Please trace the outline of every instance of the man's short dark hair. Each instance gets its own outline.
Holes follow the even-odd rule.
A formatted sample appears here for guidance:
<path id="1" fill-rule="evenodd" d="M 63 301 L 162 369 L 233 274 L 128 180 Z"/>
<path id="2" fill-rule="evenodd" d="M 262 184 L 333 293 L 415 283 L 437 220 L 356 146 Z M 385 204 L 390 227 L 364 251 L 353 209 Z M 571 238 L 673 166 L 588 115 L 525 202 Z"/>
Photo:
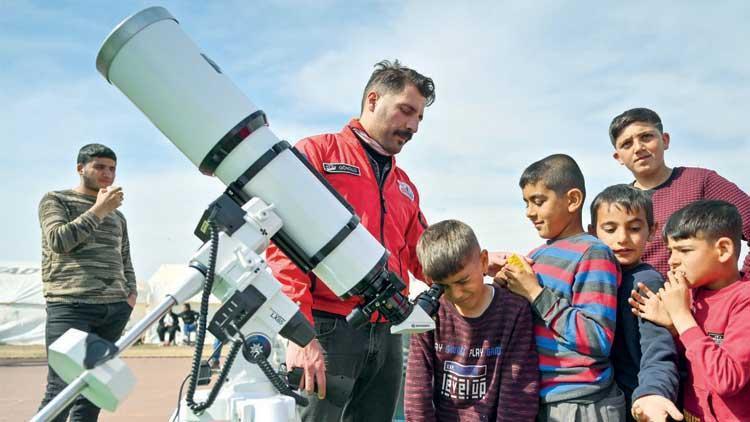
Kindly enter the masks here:
<path id="1" fill-rule="evenodd" d="M 435 87 L 432 79 L 421 74 L 414 70 L 404 66 L 396 59 L 393 63 L 385 59 L 374 65 L 375 69 L 365 87 L 361 104 L 361 111 L 363 110 L 368 92 L 374 89 L 381 94 L 388 93 L 397 94 L 402 92 L 405 87 L 407 82 L 415 86 L 420 93 L 426 100 L 425 106 L 429 106 L 435 101 Z"/>
<path id="2" fill-rule="evenodd" d="M 740 252 L 743 225 L 741 216 L 738 210 L 733 204 L 718 200 L 701 200 L 692 203 L 682 208 L 670 216 L 663 230 L 663 237 L 666 243 L 667 239 L 682 240 L 693 238 L 701 238 L 710 242 L 715 241 L 722 237 L 730 238 L 734 245 L 738 257 Z"/>
<path id="3" fill-rule="evenodd" d="M 524 171 L 519 181 L 519 185 L 522 189 L 528 185 L 543 182 L 546 188 L 555 192 L 558 196 L 562 196 L 572 189 L 579 189 L 582 193 L 585 200 L 585 181 L 582 173 L 579 167 L 573 158 L 564 154 L 553 154 L 529 165 Z"/>
<path id="4" fill-rule="evenodd" d="M 624 129 L 630 125 L 637 122 L 650 124 L 657 128 L 660 133 L 663 133 L 663 127 L 662 122 L 658 114 L 653 110 L 646 108 L 634 108 L 625 111 L 613 119 L 609 127 L 609 133 L 612 145 L 615 146 L 617 137 L 621 134 Z"/>
<path id="5" fill-rule="evenodd" d="M 466 224 L 457 220 L 446 220 L 431 225 L 424 231 L 417 244 L 416 251 L 425 276 L 429 279 L 438 282 L 446 279 L 462 270 L 474 253 L 480 253 L 479 244 L 473 230 Z"/>
<path id="6" fill-rule="evenodd" d="M 116 155 L 113 150 L 106 146 L 101 144 L 96 143 L 92 143 L 83 146 L 79 151 L 77 159 L 77 163 L 84 165 L 91 161 L 96 157 L 103 158 L 108 158 L 117 161 Z"/>
<path id="7" fill-rule="evenodd" d="M 653 228 L 654 224 L 653 207 L 650 195 L 646 192 L 626 184 L 617 184 L 606 188 L 595 197 L 590 207 L 592 226 L 596 227 L 597 223 L 598 209 L 603 205 L 617 205 L 623 208 L 627 213 L 634 214 L 644 211 L 646 218 L 646 222 L 649 228 Z"/>

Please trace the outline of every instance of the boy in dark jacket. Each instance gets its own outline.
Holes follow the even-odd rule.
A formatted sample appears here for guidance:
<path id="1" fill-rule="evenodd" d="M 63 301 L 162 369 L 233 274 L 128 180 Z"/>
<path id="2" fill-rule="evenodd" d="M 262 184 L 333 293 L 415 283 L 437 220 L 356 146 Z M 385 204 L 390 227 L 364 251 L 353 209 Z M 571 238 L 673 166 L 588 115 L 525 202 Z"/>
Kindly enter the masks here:
<path id="1" fill-rule="evenodd" d="M 645 192 L 622 184 L 608 187 L 595 198 L 591 205 L 592 224 L 588 229 L 612 249 L 622 269 L 622 280 L 618 290 L 616 331 L 611 356 L 616 382 L 625 395 L 627 412 L 634 417 L 631 408 L 634 401 L 646 420 L 665 420 L 668 415 L 675 418 L 680 414 L 675 403 L 679 386 L 679 377 L 677 367 L 677 353 L 673 338 L 668 330 L 649 321 L 638 318 L 631 312 L 628 300 L 632 291 L 640 282 L 657 292 L 664 284 L 663 278 L 652 266 L 641 261 L 643 253 L 656 228 L 654 221 L 651 198 Z"/>

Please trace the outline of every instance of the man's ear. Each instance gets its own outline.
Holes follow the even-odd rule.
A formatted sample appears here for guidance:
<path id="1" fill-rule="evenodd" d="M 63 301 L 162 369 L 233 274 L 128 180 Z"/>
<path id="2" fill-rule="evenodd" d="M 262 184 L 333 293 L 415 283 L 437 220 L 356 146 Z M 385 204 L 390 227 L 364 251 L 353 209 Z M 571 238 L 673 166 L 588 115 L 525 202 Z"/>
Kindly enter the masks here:
<path id="1" fill-rule="evenodd" d="M 566 197 L 568 201 L 568 209 L 571 214 L 577 211 L 581 208 L 583 204 L 583 200 L 584 196 L 581 190 L 576 188 L 572 188 L 566 193 Z"/>
<path id="2" fill-rule="evenodd" d="M 718 254 L 718 260 L 722 263 L 726 263 L 731 260 L 735 259 L 735 247 L 734 243 L 731 238 L 725 237 L 721 237 L 713 244 Z"/>
<path id="3" fill-rule="evenodd" d="M 78 163 L 76 167 L 77 169 L 77 173 L 81 174 L 83 173 L 83 169 L 85 165 L 81 163 Z"/>
<path id="4" fill-rule="evenodd" d="M 615 151 L 612 156 L 620 165 L 624 165 L 625 164 L 621 158 L 620 157 L 619 153 L 616 151 Z"/>
<path id="5" fill-rule="evenodd" d="M 373 112 L 374 112 L 375 106 L 379 98 L 379 94 L 375 91 L 373 90 L 369 92 L 368 91 L 365 102 L 365 107 L 368 111 Z"/>
<path id="6" fill-rule="evenodd" d="M 662 134 L 663 149 L 666 150 L 669 148 L 670 141 L 670 137 L 669 133 L 665 132 Z"/>

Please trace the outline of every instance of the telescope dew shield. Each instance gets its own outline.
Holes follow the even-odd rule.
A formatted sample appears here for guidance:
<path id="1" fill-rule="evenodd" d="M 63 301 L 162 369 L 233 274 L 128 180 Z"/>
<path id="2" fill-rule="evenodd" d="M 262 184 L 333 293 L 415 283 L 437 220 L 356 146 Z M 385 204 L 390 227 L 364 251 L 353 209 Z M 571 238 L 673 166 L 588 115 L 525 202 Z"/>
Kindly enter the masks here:
<path id="1" fill-rule="evenodd" d="M 266 161 L 251 178 L 243 178 L 242 192 L 251 197 L 259 197 L 273 206 L 284 223 L 283 231 L 309 258 L 326 249 L 328 253 L 312 270 L 335 294 L 342 297 L 366 279 L 387 252 L 360 223 L 352 228 L 352 214 L 290 148 L 278 148 L 280 141 L 268 127 L 265 115 L 221 71 L 218 66 L 207 58 L 180 28 L 176 19 L 164 8 L 152 7 L 139 12 L 120 23 L 105 40 L 97 58 L 97 68 L 108 81 L 124 93 L 176 147 L 206 174 L 214 174 L 229 187 L 256 163 Z M 341 242 L 331 250 L 331 239 L 337 239 Z M 269 162 L 267 153 L 274 150 Z"/>

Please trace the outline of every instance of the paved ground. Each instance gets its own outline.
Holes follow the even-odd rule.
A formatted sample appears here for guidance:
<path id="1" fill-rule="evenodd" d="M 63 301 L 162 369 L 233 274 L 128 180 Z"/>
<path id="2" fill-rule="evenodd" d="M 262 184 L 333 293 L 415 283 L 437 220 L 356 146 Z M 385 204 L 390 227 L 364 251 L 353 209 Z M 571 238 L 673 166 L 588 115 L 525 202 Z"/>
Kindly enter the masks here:
<path id="1" fill-rule="evenodd" d="M 99 420 L 105 422 L 146 421 L 166 421 L 175 407 L 180 384 L 189 371 L 190 358 L 124 358 L 138 381 L 135 389 L 115 413 L 102 412 Z M 46 362 L 42 360 L 24 360 L 14 359 L 0 361 L 0 421 L 24 421 L 34 415 L 41 399 L 46 381 Z"/>

